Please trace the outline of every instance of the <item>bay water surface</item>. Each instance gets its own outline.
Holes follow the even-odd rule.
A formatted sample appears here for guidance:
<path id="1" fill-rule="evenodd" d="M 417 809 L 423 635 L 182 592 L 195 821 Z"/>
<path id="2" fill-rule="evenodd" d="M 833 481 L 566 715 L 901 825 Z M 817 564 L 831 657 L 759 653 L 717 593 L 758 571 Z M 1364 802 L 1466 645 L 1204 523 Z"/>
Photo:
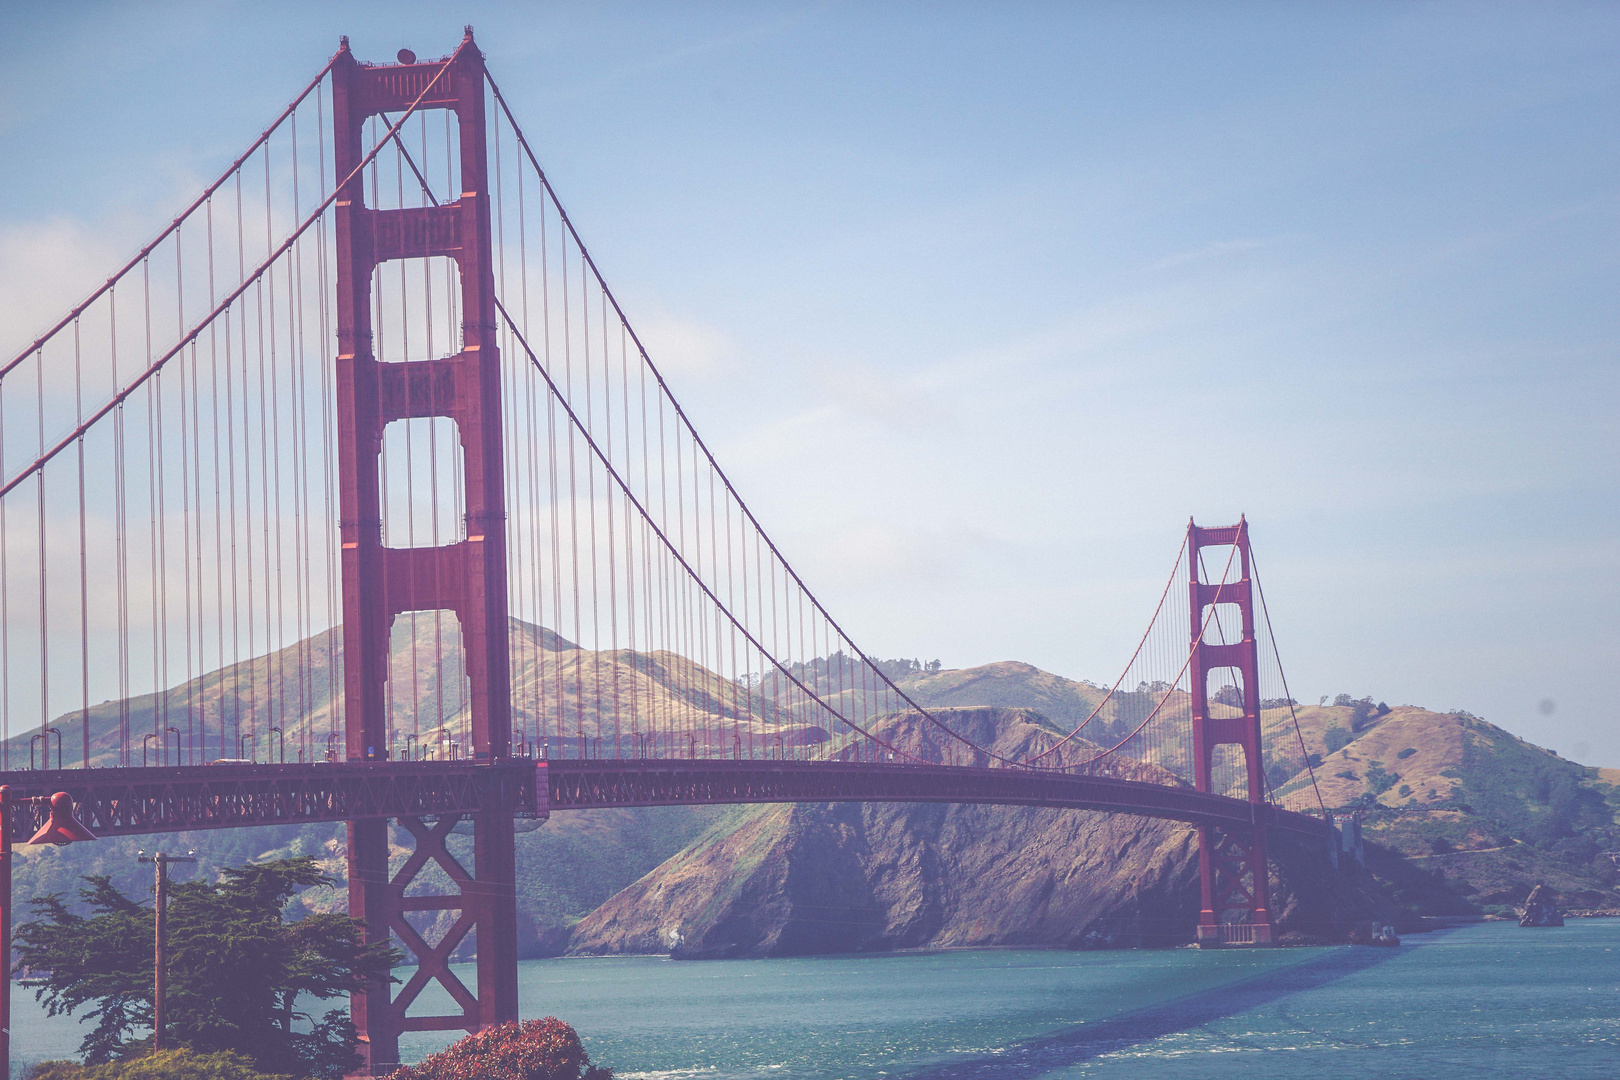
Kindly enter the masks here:
<path id="1" fill-rule="evenodd" d="M 678 962 L 656 957 L 539 960 L 520 964 L 520 992 L 524 1016 L 557 1015 L 578 1028 L 595 1063 L 611 1066 L 620 1080 L 875 1080 L 882 1077 L 957 1080 L 1196 1077 L 1265 1080 L 1314 1076 L 1456 1080 L 1495 1077 L 1620 1080 L 1620 919 L 1598 919 L 1533 930 L 1495 922 L 1412 936 L 1397 950 L 1362 947 L 1078 952 L 986 950 L 761 960 Z M 13 988 L 14 1062 L 70 1056 L 84 1031 L 72 1018 L 46 1018 L 27 990 Z M 402 1055 L 415 1060 L 456 1037 L 436 1034 L 409 1036 Z M 447 998 L 425 1001 L 423 1011 L 449 1006 Z"/>

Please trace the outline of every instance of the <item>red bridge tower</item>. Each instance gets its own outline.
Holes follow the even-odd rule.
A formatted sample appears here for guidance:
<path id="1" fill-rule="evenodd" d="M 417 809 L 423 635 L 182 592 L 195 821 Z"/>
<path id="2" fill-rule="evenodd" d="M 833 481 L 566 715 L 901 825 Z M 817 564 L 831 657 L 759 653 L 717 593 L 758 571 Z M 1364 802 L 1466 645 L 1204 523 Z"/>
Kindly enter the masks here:
<path id="1" fill-rule="evenodd" d="M 1196 788 L 1209 792 L 1215 747 L 1232 743 L 1242 748 L 1247 778 L 1247 796 L 1253 815 L 1249 829 L 1199 826 L 1201 902 L 1197 939 L 1201 945 L 1270 943 L 1272 936 L 1265 832 L 1272 807 L 1265 801 L 1256 634 L 1249 540 L 1245 518 L 1234 526 L 1202 528 L 1190 522 L 1188 542 L 1192 647 L 1190 664 L 1191 706 Z M 1236 673 L 1243 703 L 1239 715 L 1211 716 L 1208 690 L 1210 674 L 1223 669 Z M 1241 569 L 1238 581 L 1209 583 L 1200 581 L 1200 551 L 1205 547 L 1233 547 Z M 1207 615 L 1210 605 L 1235 608 L 1240 619 L 1241 640 L 1221 643 L 1207 640 L 1217 621 Z M 1232 625 L 1228 619 L 1221 619 L 1222 628 Z"/>
<path id="2" fill-rule="evenodd" d="M 472 756 L 494 762 L 510 753 L 510 703 L 502 421 L 486 149 L 484 63 L 469 30 L 459 50 L 447 60 L 371 66 L 355 61 L 345 40 L 332 70 L 336 177 L 341 181 L 363 160 L 362 129 L 369 117 L 417 108 L 454 110 L 459 125 L 461 192 L 444 205 L 384 210 L 366 207 L 363 172 L 350 179 L 336 202 L 338 353 L 337 378 L 346 748 L 348 761 L 384 761 L 391 742 L 385 699 L 391 627 L 396 616 L 411 610 L 453 610 L 459 618 L 471 691 Z M 396 996 L 379 983 L 351 1002 L 368 1074 L 385 1074 L 398 1063 L 398 1035 L 413 1030 L 480 1029 L 517 1018 L 514 845 L 512 813 L 486 809 L 473 815 L 475 854 L 471 874 L 449 852 L 444 842 L 460 816 L 397 819 L 416 847 L 399 872 L 390 876 L 388 820 L 352 821 L 348 827 L 349 905 L 376 940 L 398 935 L 419 964 Z M 379 468 L 384 428 L 391 422 L 414 417 L 447 417 L 455 423 L 464 454 L 465 539 L 439 547 L 390 548 L 383 544 Z M 381 363 L 373 352 L 372 286 L 375 269 L 387 260 L 451 257 L 460 271 L 462 350 L 450 357 Z M 463 1010 L 450 1016 L 407 1016 L 409 1005 L 436 978 Z M 429 860 L 443 868 L 459 891 L 445 896 L 406 895 L 408 887 Z M 478 961 L 475 993 L 449 970 L 450 955 L 472 933 Z M 406 916 L 458 911 L 449 933 L 431 946 Z"/>

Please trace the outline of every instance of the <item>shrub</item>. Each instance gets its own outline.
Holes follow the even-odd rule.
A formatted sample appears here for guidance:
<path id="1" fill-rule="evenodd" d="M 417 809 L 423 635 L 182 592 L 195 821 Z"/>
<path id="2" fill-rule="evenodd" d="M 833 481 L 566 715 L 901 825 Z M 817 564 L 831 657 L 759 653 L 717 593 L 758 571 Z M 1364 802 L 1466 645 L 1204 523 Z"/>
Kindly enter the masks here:
<path id="1" fill-rule="evenodd" d="M 1386 771 L 1382 762 L 1378 761 L 1370 761 L 1367 766 L 1365 772 L 1366 780 L 1373 794 L 1380 795 L 1395 785 L 1399 780 L 1399 776 Z"/>
<path id="2" fill-rule="evenodd" d="M 1266 772 L 1266 780 L 1269 787 L 1274 790 L 1283 787 L 1299 770 L 1292 762 L 1284 760 L 1278 760 L 1271 763 Z"/>
<path id="3" fill-rule="evenodd" d="M 1408 747 L 1398 752 L 1396 756 L 1398 760 L 1403 760 L 1416 754 L 1417 752 L 1416 748 Z"/>
<path id="4" fill-rule="evenodd" d="M 1337 752 L 1353 740 L 1352 734 L 1347 730 L 1335 722 L 1329 725 L 1325 730 L 1323 735 L 1326 752 L 1330 755 Z"/>
<path id="5" fill-rule="evenodd" d="M 1322 755 L 1318 753 L 1312 753 L 1307 756 L 1307 765 L 1313 769 L 1320 767 L 1323 760 Z"/>
<path id="6" fill-rule="evenodd" d="M 391 1080 L 612 1080 L 611 1069 L 592 1066 L 574 1028 L 552 1016 L 544 1019 L 504 1024 L 464 1038 L 438 1054 L 431 1055 L 418 1065 L 403 1067 L 391 1074 Z"/>
<path id="7" fill-rule="evenodd" d="M 285 1076 L 257 1071 L 246 1056 L 230 1052 L 198 1054 L 183 1048 L 157 1054 L 97 1065 L 85 1065 L 64 1061 L 47 1061 L 36 1066 L 28 1075 L 28 1080 L 290 1080 Z"/>
<path id="8" fill-rule="evenodd" d="M 1372 702 L 1370 696 L 1351 703 L 1351 730 L 1360 731 L 1376 718 L 1389 711 L 1379 712 Z"/>

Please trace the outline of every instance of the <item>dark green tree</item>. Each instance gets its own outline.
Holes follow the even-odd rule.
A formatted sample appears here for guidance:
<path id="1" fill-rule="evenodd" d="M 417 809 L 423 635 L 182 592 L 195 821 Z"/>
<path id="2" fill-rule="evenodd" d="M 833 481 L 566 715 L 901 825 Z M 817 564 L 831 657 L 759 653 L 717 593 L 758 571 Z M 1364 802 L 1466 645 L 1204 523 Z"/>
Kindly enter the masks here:
<path id="1" fill-rule="evenodd" d="M 1354 738 L 1352 734 L 1337 723 L 1330 723 L 1325 730 L 1323 735 L 1326 752 L 1331 755 L 1350 743 Z"/>
<path id="2" fill-rule="evenodd" d="M 1373 704 L 1370 697 L 1351 702 L 1351 722 L 1350 727 L 1352 732 L 1361 732 L 1377 716 L 1382 715 Z"/>
<path id="3" fill-rule="evenodd" d="M 319 1020 L 295 1010 L 300 994 L 323 1001 L 365 986 L 371 979 L 386 979 L 399 954 L 385 943 L 363 944 L 362 923 L 345 915 L 316 915 L 294 922 L 283 921 L 284 905 L 301 888 L 335 883 L 306 856 L 226 871 L 219 883 L 182 882 L 170 886 L 168 937 L 168 1041 L 199 1052 L 238 1051 L 265 1071 L 309 1077 L 339 1077 L 358 1064 L 355 1030 L 343 1010 L 330 1010 Z M 58 893 L 31 901 L 39 917 L 16 928 L 17 971 L 54 1016 L 94 1002 L 88 1016 L 98 1021 L 79 1048 L 92 1064 L 146 1053 L 151 1038 L 135 1039 L 134 1031 L 151 1026 L 153 909 L 120 893 L 105 876 L 92 876 L 79 894 L 91 914 L 82 916 L 69 909 Z"/>
<path id="4" fill-rule="evenodd" d="M 1388 772 L 1381 761 L 1370 761 L 1367 766 L 1365 772 L 1365 779 L 1373 795 L 1380 795 L 1395 785 L 1399 780 L 1399 775 Z"/>

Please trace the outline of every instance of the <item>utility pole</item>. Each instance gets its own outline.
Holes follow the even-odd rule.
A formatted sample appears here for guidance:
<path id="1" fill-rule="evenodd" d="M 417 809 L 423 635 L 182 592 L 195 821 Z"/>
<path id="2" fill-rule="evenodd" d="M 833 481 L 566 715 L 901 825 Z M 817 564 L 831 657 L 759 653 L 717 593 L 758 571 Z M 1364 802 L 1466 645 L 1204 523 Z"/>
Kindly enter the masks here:
<path id="1" fill-rule="evenodd" d="M 144 851 L 138 852 L 138 862 L 154 864 L 155 892 L 154 981 L 153 1053 L 165 1050 L 166 1014 L 166 940 L 167 866 L 173 863 L 197 863 L 194 850 L 184 856 L 173 856 L 160 851 L 149 857 Z"/>

